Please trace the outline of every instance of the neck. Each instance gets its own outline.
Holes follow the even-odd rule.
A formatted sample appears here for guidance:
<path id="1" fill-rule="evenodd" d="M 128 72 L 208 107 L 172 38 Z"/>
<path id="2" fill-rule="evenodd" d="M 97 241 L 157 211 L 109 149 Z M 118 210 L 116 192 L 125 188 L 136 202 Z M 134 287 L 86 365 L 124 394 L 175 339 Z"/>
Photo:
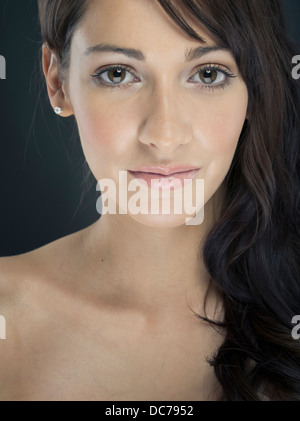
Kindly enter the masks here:
<path id="1" fill-rule="evenodd" d="M 190 226 L 184 225 L 172 228 L 154 228 L 143 225 L 135 221 L 128 215 L 107 215 L 103 216 L 87 230 L 87 234 L 84 241 L 85 263 L 91 276 L 94 291 L 97 284 L 101 293 L 105 292 L 105 297 L 114 297 L 115 301 L 130 307 L 148 309 L 152 312 L 166 309 L 178 311 L 179 307 L 186 308 L 190 300 L 198 303 L 203 302 L 209 283 L 209 276 L 203 264 L 202 251 L 205 237 L 215 221 L 216 215 L 208 210 L 209 206 L 206 205 L 206 213 L 204 223 L 198 226 Z"/>

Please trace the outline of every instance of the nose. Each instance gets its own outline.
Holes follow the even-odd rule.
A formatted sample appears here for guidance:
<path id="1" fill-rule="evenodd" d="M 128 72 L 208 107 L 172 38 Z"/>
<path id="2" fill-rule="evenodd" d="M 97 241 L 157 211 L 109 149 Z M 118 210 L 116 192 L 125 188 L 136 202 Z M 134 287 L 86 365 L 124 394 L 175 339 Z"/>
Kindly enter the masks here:
<path id="1" fill-rule="evenodd" d="M 163 154 L 169 154 L 173 152 L 178 148 L 189 143 L 192 138 L 192 131 L 188 120 L 184 117 L 188 114 L 184 110 L 184 106 L 177 91 L 177 94 L 174 89 L 161 87 L 153 90 L 148 99 L 145 114 L 139 132 L 139 141 Z"/>

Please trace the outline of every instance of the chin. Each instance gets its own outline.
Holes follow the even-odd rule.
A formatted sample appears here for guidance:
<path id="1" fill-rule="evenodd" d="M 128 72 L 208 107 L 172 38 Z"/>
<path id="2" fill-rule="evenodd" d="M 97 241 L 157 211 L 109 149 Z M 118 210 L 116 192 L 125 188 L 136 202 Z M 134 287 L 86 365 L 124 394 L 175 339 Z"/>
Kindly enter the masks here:
<path id="1" fill-rule="evenodd" d="M 194 226 L 199 225 L 203 222 L 204 216 L 201 209 L 198 213 L 192 216 L 188 215 L 180 214 L 181 215 L 175 214 L 167 214 L 169 215 L 164 214 L 152 215 L 151 214 L 145 215 L 141 214 L 135 215 L 129 214 L 130 217 L 135 221 L 145 226 L 155 228 L 173 228 L 183 226 Z"/>

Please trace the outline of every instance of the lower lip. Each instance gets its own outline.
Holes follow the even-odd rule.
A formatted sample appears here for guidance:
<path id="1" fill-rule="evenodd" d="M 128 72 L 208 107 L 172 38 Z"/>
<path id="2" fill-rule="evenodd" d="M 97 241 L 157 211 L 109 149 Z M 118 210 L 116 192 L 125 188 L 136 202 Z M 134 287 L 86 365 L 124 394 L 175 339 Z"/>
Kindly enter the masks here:
<path id="1" fill-rule="evenodd" d="M 142 172 L 138 172 L 128 171 L 135 179 L 141 180 L 142 183 L 153 189 L 157 189 L 168 190 L 166 189 L 174 190 L 182 187 L 190 183 L 196 176 L 200 169 L 177 173 L 166 176 L 159 174 L 150 173 Z"/>

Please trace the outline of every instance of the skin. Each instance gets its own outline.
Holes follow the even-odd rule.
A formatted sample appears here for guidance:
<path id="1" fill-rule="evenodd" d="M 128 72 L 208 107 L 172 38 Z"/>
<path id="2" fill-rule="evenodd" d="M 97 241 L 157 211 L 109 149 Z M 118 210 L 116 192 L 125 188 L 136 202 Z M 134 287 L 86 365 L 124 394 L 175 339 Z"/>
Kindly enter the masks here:
<path id="1" fill-rule="evenodd" d="M 162 165 L 187 164 L 201 167 L 197 177 L 205 180 L 205 217 L 202 225 L 187 226 L 183 215 L 148 215 L 137 217 L 130 215 L 106 215 L 88 228 L 24 255 L 1 259 L 1 311 L 7 319 L 7 340 L 1 342 L 0 355 L 0 399 L 158 400 L 215 400 L 219 391 L 213 370 L 205 360 L 221 345 L 223 336 L 208 325 L 195 317 L 191 309 L 202 315 L 209 281 L 201 256 L 202 245 L 206 234 L 218 216 L 223 192 L 222 183 L 230 167 L 247 113 L 248 93 L 233 57 L 229 51 L 215 51 L 189 62 L 184 61 L 186 52 L 202 44 L 191 39 L 175 25 L 156 2 L 142 1 L 102 0 L 92 2 L 72 40 L 70 66 L 66 72 L 59 73 L 55 52 L 43 47 L 43 65 L 51 106 L 63 108 L 62 118 L 75 115 L 85 156 L 96 179 L 109 178 L 118 183 L 118 172 L 144 165 Z M 92 76 L 101 66 L 122 64 L 129 66 L 138 78 L 122 89 L 102 87 Z M 228 85 L 211 90 L 198 80 L 193 84 L 190 79 L 199 69 L 210 62 L 235 75 Z M 146 59 L 142 61 L 119 54 L 104 52 L 85 55 L 86 49 L 101 43 L 141 50 Z M 207 300 L 207 317 L 222 318 L 222 310 L 217 292 L 212 289 Z M 206 39 L 205 47 L 217 45 L 203 28 L 197 32 Z"/>

